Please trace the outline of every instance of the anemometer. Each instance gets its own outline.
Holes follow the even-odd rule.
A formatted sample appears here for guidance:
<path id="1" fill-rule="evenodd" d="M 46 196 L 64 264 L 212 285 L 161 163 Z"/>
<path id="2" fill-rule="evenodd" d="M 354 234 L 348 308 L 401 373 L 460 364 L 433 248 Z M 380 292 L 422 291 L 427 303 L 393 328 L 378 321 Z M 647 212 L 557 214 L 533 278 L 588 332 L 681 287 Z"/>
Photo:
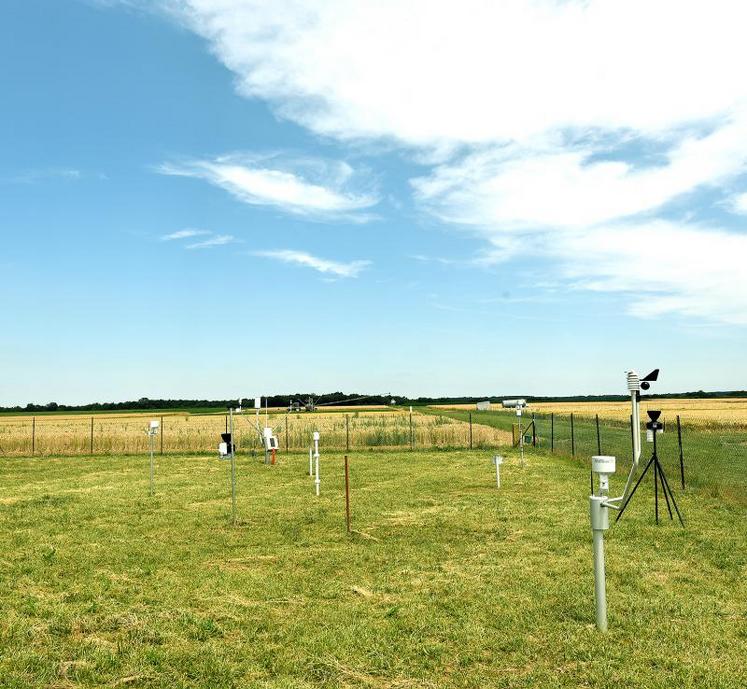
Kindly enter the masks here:
<path id="1" fill-rule="evenodd" d="M 653 465 L 654 475 L 655 511 L 656 524 L 659 522 L 659 484 L 665 498 L 670 519 L 673 519 L 672 506 L 683 527 L 684 522 L 658 457 L 657 448 L 657 438 L 664 430 L 664 425 L 659 420 L 662 411 L 652 409 L 647 412 L 649 419 L 646 425 L 647 441 L 654 444 L 651 458 L 635 484 L 631 489 L 641 456 L 641 431 L 640 410 L 641 392 L 650 389 L 650 384 L 658 379 L 659 369 L 655 369 L 641 379 L 635 371 L 628 371 L 626 375 L 627 385 L 631 400 L 632 446 L 633 451 L 631 468 L 622 495 L 609 499 L 609 478 L 615 471 L 615 456 L 593 456 L 592 461 L 592 472 L 598 476 L 598 489 L 590 497 L 590 516 L 593 539 L 596 622 L 599 631 L 607 631 L 606 589 L 603 536 L 604 532 L 609 529 L 609 508 L 619 511 L 615 521 L 619 521 L 646 474 Z"/>

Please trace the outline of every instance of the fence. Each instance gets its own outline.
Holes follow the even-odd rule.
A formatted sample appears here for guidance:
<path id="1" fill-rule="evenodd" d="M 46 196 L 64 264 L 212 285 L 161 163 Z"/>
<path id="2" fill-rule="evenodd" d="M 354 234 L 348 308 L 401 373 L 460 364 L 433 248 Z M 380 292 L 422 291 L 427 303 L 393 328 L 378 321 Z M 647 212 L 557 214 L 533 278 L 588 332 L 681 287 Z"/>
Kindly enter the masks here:
<path id="1" fill-rule="evenodd" d="M 510 444 L 510 434 L 502 429 L 442 415 L 403 412 L 362 412 L 344 413 L 271 413 L 266 420 L 277 436 L 282 450 L 298 451 L 308 448 L 312 432 L 321 431 L 325 448 L 335 450 L 380 448 L 385 449 L 460 448 L 489 449 Z M 145 432 L 150 416 L 139 414 L 127 416 L 0 417 L 0 456 L 57 456 L 135 454 L 148 452 L 148 439 Z M 202 415 L 172 414 L 152 417 L 160 420 L 160 429 L 155 448 L 161 454 L 193 452 L 215 452 L 220 433 L 228 430 L 228 415 Z M 251 413 L 234 416 L 234 428 L 238 451 L 253 452 L 261 449 L 255 415 Z M 263 427 L 266 419 L 262 414 L 258 423 Z"/>
<path id="2" fill-rule="evenodd" d="M 411 414 L 405 411 L 333 413 L 274 413 L 267 417 L 284 451 L 307 450 L 313 430 L 321 431 L 324 447 L 331 450 L 396 449 L 448 449 L 465 448 L 489 450 L 505 447 L 517 439 L 516 414 L 508 411 L 427 410 Z M 0 457 L 137 454 L 148 452 L 148 439 L 145 432 L 150 415 L 132 416 L 0 417 Z M 666 432 L 658 438 L 660 460 L 673 486 L 682 483 L 681 468 L 687 486 L 747 503 L 747 426 L 691 424 L 676 416 L 665 420 Z M 529 428 L 528 444 L 532 447 L 588 463 L 593 454 L 610 454 L 618 457 L 618 474 L 629 471 L 631 454 L 631 428 L 628 422 L 591 416 L 527 413 L 522 419 L 522 430 Z M 171 414 L 158 417 L 162 425 L 155 449 L 161 454 L 215 453 L 220 433 L 227 429 L 227 416 Z M 256 452 L 261 448 L 253 414 L 235 417 L 235 435 L 240 452 Z M 642 461 L 647 461 L 651 446 L 644 443 Z"/>
<path id="3" fill-rule="evenodd" d="M 657 437 L 658 455 L 671 485 L 682 486 L 683 474 L 686 487 L 704 490 L 712 495 L 727 497 L 739 503 L 747 504 L 747 426 L 732 423 L 707 425 L 702 420 L 690 424 L 683 415 L 673 415 L 669 418 L 662 417 L 665 423 L 665 432 Z M 521 421 L 526 446 L 561 455 L 589 465 L 592 454 L 613 454 L 617 459 L 617 473 L 629 472 L 632 456 L 632 435 L 631 422 L 576 414 L 547 414 L 526 412 Z M 518 418 L 513 411 L 474 411 L 447 410 L 439 411 L 458 419 L 467 419 L 470 414 L 476 424 L 487 424 L 499 429 L 511 431 L 514 444 L 518 441 Z M 652 445 L 646 443 L 644 437 L 641 460 L 645 464 L 650 457 Z"/>

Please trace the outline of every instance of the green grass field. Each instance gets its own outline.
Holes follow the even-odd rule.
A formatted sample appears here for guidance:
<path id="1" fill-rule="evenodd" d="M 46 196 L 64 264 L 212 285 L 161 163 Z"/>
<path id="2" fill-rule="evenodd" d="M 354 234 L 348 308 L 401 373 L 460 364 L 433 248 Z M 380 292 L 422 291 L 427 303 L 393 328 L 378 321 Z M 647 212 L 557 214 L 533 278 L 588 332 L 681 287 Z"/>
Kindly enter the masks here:
<path id="1" fill-rule="evenodd" d="M 513 454 L 502 468 L 502 489 L 496 490 L 490 452 L 404 452 L 351 454 L 353 536 L 345 534 L 342 455 L 322 455 L 322 497 L 315 498 L 306 455 L 284 456 L 272 469 L 242 456 L 238 464 L 238 526 L 231 526 L 228 463 L 208 457 L 167 457 L 157 459 L 155 498 L 148 498 L 148 458 L 4 459 L 0 465 L 0 686 L 4 688 L 59 687 L 274 687 L 365 687 L 409 689 L 417 687 L 728 687 L 747 687 L 747 516 L 745 509 L 702 493 L 677 493 L 687 521 L 685 531 L 669 522 L 653 525 L 651 486 L 641 489 L 625 518 L 606 535 L 610 632 L 602 636 L 595 630 L 587 467 L 538 452 L 523 470 Z"/>

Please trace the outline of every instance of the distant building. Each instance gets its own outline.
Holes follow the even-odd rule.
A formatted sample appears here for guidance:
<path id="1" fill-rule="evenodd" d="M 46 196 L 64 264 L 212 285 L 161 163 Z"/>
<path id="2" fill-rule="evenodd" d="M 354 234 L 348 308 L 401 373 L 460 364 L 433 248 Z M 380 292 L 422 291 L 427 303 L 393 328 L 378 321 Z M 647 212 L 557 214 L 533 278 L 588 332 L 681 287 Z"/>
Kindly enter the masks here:
<path id="1" fill-rule="evenodd" d="M 483 401 L 477 402 L 476 407 L 478 411 L 490 411 L 491 409 L 491 403 L 488 399 L 488 401 Z"/>

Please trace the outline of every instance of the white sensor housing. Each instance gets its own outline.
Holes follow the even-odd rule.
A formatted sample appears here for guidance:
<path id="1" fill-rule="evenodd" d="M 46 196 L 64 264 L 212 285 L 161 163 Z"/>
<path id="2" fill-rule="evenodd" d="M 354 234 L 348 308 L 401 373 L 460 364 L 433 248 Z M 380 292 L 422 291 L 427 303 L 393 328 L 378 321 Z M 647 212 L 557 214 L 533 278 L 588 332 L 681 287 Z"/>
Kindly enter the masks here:
<path id="1" fill-rule="evenodd" d="M 609 476 L 615 473 L 616 458 L 613 456 L 605 456 L 601 455 L 592 457 L 592 471 L 599 475 L 599 485 L 600 491 L 605 495 L 609 488 Z"/>

